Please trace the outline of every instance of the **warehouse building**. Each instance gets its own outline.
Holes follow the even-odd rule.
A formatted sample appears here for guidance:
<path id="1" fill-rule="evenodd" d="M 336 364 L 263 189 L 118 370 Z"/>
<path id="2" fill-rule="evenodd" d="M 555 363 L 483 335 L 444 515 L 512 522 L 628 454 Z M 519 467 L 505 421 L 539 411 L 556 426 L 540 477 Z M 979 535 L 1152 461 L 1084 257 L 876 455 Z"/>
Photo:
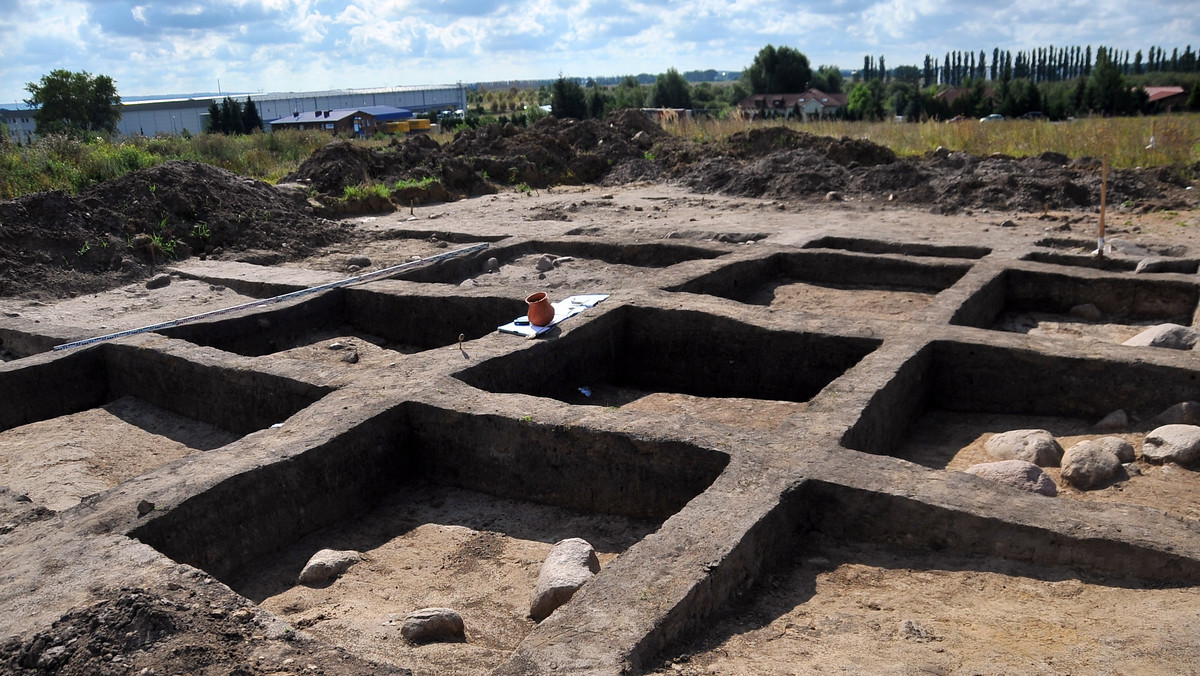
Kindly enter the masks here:
<path id="1" fill-rule="evenodd" d="M 403 86 L 378 88 L 256 94 L 225 94 L 123 101 L 118 130 L 119 135 L 176 135 L 186 132 L 196 134 L 208 130 L 208 111 L 213 102 L 219 104 L 227 95 L 242 104 L 253 99 L 262 120 L 273 120 L 322 111 L 384 106 L 409 110 L 415 114 L 448 110 L 459 110 L 467 108 L 466 87 L 461 84 L 451 85 Z M 26 141 L 34 136 L 35 124 L 32 111 L 25 103 L 0 105 L 0 113 L 13 141 Z"/>

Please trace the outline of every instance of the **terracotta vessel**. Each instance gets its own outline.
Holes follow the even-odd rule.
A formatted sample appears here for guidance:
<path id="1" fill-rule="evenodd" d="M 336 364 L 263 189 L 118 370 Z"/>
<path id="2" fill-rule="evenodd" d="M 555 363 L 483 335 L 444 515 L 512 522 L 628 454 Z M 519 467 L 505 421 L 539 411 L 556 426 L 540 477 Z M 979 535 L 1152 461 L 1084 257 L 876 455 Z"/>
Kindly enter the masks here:
<path id="1" fill-rule="evenodd" d="M 548 326 L 554 318 L 555 311 L 545 292 L 537 292 L 527 297 L 526 301 L 529 307 L 528 312 L 528 318 L 531 324 L 538 326 Z"/>

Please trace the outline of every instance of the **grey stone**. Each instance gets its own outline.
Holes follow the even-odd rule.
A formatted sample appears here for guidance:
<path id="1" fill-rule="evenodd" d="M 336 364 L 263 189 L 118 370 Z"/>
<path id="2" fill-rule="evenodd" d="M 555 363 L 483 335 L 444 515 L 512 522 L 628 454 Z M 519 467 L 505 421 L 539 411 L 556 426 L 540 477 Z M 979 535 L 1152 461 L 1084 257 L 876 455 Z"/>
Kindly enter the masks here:
<path id="1" fill-rule="evenodd" d="M 360 269 L 366 268 L 371 266 L 372 262 L 369 257 L 362 255 L 357 255 L 351 256 L 347 259 L 347 266 L 356 266 Z"/>
<path id="2" fill-rule="evenodd" d="M 493 257 L 489 257 L 486 262 L 486 270 L 489 272 L 498 272 L 500 268 L 500 264 L 497 258 Z"/>
<path id="3" fill-rule="evenodd" d="M 1127 346 L 1143 346 L 1182 350 L 1190 350 L 1195 346 L 1200 336 L 1194 329 L 1175 324 L 1167 323 L 1152 327 L 1121 343 Z"/>
<path id="4" fill-rule="evenodd" d="M 1140 260 L 1135 269 L 1135 273 L 1154 273 L 1165 272 L 1188 273 L 1194 270 L 1195 264 L 1194 260 L 1190 261 L 1185 259 L 1181 259 L 1165 257 L 1151 257 Z"/>
<path id="5" fill-rule="evenodd" d="M 1091 303 L 1074 305 L 1069 311 L 1069 315 L 1089 321 L 1098 321 L 1103 318 L 1103 312 L 1095 305 Z"/>
<path id="6" fill-rule="evenodd" d="M 824 198 L 826 202 L 840 202 L 844 200 L 842 194 L 836 191 L 830 191 L 826 193 L 825 198 Z"/>
<path id="7" fill-rule="evenodd" d="M 1107 436 L 1095 439 L 1086 443 L 1093 443 L 1107 450 L 1115 455 L 1121 463 L 1134 462 L 1136 455 L 1133 445 L 1124 439 L 1116 436 Z"/>
<path id="8" fill-rule="evenodd" d="M 535 265 L 535 268 L 540 272 L 545 272 L 554 268 L 555 264 L 555 257 L 548 254 L 541 256 Z"/>
<path id="9" fill-rule="evenodd" d="M 1151 421 L 1158 426 L 1174 424 L 1200 425 L 1200 402 L 1190 401 L 1184 401 L 1176 404 L 1163 411 Z"/>
<path id="10" fill-rule="evenodd" d="M 1145 460 L 1156 463 L 1172 462 L 1182 465 L 1191 465 L 1200 459 L 1200 425 L 1169 424 L 1152 430 L 1145 438 L 1142 449 L 1142 455 Z"/>
<path id="11" fill-rule="evenodd" d="M 968 468 L 965 472 L 985 479 L 1034 493 L 1052 497 L 1057 495 L 1057 488 L 1055 484 L 1039 466 L 1024 460 L 1013 459 L 994 462 L 977 464 Z"/>
<path id="12" fill-rule="evenodd" d="M 312 556 L 299 575 L 298 582 L 302 584 L 319 584 L 332 581 L 362 559 L 360 552 L 350 550 L 340 550 L 322 549 Z"/>
<path id="13" fill-rule="evenodd" d="M 556 543 L 541 566 L 535 590 L 531 600 L 530 617 L 539 622 L 547 617 L 556 609 L 570 600 L 574 593 L 596 573 L 601 569 L 593 548 L 587 541 L 577 538 L 569 538 Z"/>
<path id="14" fill-rule="evenodd" d="M 1122 462 L 1111 449 L 1111 444 L 1100 443 L 1100 440 L 1082 442 L 1074 446 L 1065 453 L 1062 460 L 1062 478 L 1076 488 L 1087 489 L 1101 485 L 1119 475 Z M 1133 451 L 1131 445 L 1128 450 Z M 1114 436 L 1107 439 L 1116 439 Z"/>
<path id="15" fill-rule="evenodd" d="M 1127 430 L 1130 422 L 1127 414 L 1123 409 L 1119 409 L 1110 413 L 1094 425 L 1093 430 L 1101 432 L 1115 432 Z"/>
<path id="16" fill-rule="evenodd" d="M 1060 463 L 1063 452 L 1061 447 L 1049 431 L 1038 429 L 1027 429 L 1023 430 L 1014 430 L 995 434 L 984 443 L 984 449 L 990 456 L 1000 460 L 1019 459 L 1041 466 L 1056 466 Z"/>
<path id="17" fill-rule="evenodd" d="M 465 638 L 465 627 L 462 617 L 457 611 L 447 608 L 427 608 L 414 611 L 406 616 L 401 631 L 402 637 L 415 642 L 448 641 L 461 640 Z"/>
<path id="18" fill-rule="evenodd" d="M 653 146 L 654 140 L 646 131 L 638 131 L 632 138 L 633 143 L 638 147 L 642 149 L 647 149 Z"/>
<path id="19" fill-rule="evenodd" d="M 163 288 L 170 285 L 172 283 L 172 279 L 170 275 L 165 273 L 161 273 L 153 277 L 145 283 L 145 288 L 150 289 L 154 289 Z"/>

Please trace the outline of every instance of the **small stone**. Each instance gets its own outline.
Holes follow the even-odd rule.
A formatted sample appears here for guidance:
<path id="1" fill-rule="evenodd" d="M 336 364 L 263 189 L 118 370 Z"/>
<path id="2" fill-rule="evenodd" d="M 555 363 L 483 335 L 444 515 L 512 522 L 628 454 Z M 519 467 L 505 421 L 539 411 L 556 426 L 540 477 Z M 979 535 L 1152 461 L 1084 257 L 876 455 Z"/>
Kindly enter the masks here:
<path id="1" fill-rule="evenodd" d="M 499 271 L 500 267 L 500 263 L 497 258 L 493 257 L 489 257 L 486 262 L 486 270 L 493 273 Z"/>
<path id="2" fill-rule="evenodd" d="M 1028 461 L 1040 466 L 1056 466 L 1060 463 L 1063 452 L 1061 447 L 1049 431 L 1038 429 L 1028 429 L 1024 430 L 1016 430 L 995 434 L 985 442 L 984 449 L 991 456 L 1000 460 L 1018 459 Z"/>
<path id="3" fill-rule="evenodd" d="M 371 266 L 372 262 L 369 257 L 362 255 L 356 255 L 348 257 L 347 261 L 347 266 L 356 266 L 360 269 L 366 268 Z"/>
<path id="4" fill-rule="evenodd" d="M 146 500 L 142 500 L 137 504 L 137 509 L 139 516 L 143 516 L 155 510 L 155 503 Z"/>
<path id="5" fill-rule="evenodd" d="M 1100 432 L 1119 432 L 1128 429 L 1129 423 L 1129 419 L 1127 414 L 1123 409 L 1119 409 L 1111 412 L 1093 426 L 1093 430 Z"/>
<path id="6" fill-rule="evenodd" d="M 336 578 L 362 559 L 360 552 L 349 550 L 340 550 L 322 549 L 312 556 L 299 575 L 298 582 L 302 584 L 319 584 L 330 581 Z"/>
<path id="7" fill-rule="evenodd" d="M 836 191 L 830 191 L 825 194 L 824 200 L 827 202 L 840 202 L 844 200 L 842 194 Z"/>
<path id="8" fill-rule="evenodd" d="M 1200 425 L 1168 424 L 1152 430 L 1145 438 L 1142 449 L 1143 459 L 1155 463 L 1164 463 L 1171 462 L 1186 466 L 1196 463 L 1200 458 Z"/>
<path id="9" fill-rule="evenodd" d="M 557 257 L 554 261 L 554 266 L 557 267 L 563 264 L 571 262 L 575 260 L 572 256 L 563 256 L 561 257 Z"/>
<path id="10" fill-rule="evenodd" d="M 1085 490 L 1102 485 L 1118 475 L 1120 471 L 1122 462 L 1112 450 L 1113 444 L 1107 444 L 1102 440 L 1094 440 L 1079 443 L 1066 452 L 1062 459 L 1062 468 L 1061 477 L 1073 486 Z M 1131 455 L 1133 450 L 1131 445 L 1116 437 L 1105 438 L 1124 443 Z"/>
<path id="11" fill-rule="evenodd" d="M 579 538 L 569 538 L 556 543 L 547 556 L 540 569 L 536 587 L 531 600 L 530 617 L 539 622 L 546 618 L 556 609 L 570 600 L 574 593 L 596 574 L 600 571 L 600 565 L 593 548 L 587 541 Z"/>
<path id="12" fill-rule="evenodd" d="M 1200 402 L 1190 401 L 1186 401 L 1175 404 L 1162 412 L 1151 421 L 1158 426 L 1176 424 L 1193 425 L 1200 425 Z"/>
<path id="13" fill-rule="evenodd" d="M 348 348 L 347 344 L 340 342 L 333 342 L 327 346 L 327 349 L 332 350 L 342 350 Z"/>
<path id="14" fill-rule="evenodd" d="M 555 257 L 547 254 L 539 258 L 539 259 L 535 265 L 536 270 L 540 272 L 546 272 L 554 268 L 555 264 Z"/>
<path id="15" fill-rule="evenodd" d="M 244 607 L 235 611 L 232 615 L 233 620 L 244 623 L 254 619 L 256 613 L 250 608 Z"/>
<path id="16" fill-rule="evenodd" d="M 1200 335 L 1192 328 L 1170 323 L 1166 323 L 1152 327 L 1121 343 L 1127 346 L 1154 347 L 1181 350 L 1191 350 L 1200 339 Z"/>
<path id="17" fill-rule="evenodd" d="M 146 282 L 144 286 L 148 289 L 154 289 L 163 288 L 170 285 L 172 281 L 171 275 L 163 273 L 156 275 Z"/>
<path id="18" fill-rule="evenodd" d="M 907 619 L 901 622 L 899 632 L 902 637 L 920 643 L 940 640 L 933 632 L 914 621 L 915 620 Z"/>
<path id="19" fill-rule="evenodd" d="M 1047 474 L 1038 466 L 1029 461 L 1013 459 L 994 462 L 977 464 L 967 468 L 966 473 L 991 481 L 1034 493 L 1051 497 L 1057 496 L 1057 487 Z"/>
<path id="20" fill-rule="evenodd" d="M 1074 305 L 1069 311 L 1069 315 L 1089 321 L 1098 321 L 1103 318 L 1103 312 L 1095 305 L 1091 303 Z"/>
<path id="21" fill-rule="evenodd" d="M 1009 228 L 1017 226 L 1017 223 L 1010 219 L 1007 219 L 1000 223 L 1000 227 Z"/>
<path id="22" fill-rule="evenodd" d="M 401 633 L 404 638 L 414 642 L 422 642 L 456 640 L 461 640 L 465 638 L 465 627 L 462 618 L 458 612 L 447 608 L 428 608 L 415 611 L 407 615 L 401 629 Z"/>
<path id="23" fill-rule="evenodd" d="M 354 364 L 358 363 L 359 359 L 359 353 L 355 350 L 350 350 L 345 353 L 340 359 L 340 361 L 345 363 Z"/>

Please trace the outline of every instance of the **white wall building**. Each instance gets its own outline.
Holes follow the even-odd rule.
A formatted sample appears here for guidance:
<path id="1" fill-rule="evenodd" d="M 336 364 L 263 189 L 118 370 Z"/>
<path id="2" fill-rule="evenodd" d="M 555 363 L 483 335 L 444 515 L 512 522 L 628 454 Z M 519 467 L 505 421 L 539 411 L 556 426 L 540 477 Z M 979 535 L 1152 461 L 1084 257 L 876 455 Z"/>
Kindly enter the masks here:
<path id="1" fill-rule="evenodd" d="M 408 109 L 417 114 L 433 111 L 467 109 L 466 88 L 463 84 L 450 85 L 404 86 L 378 88 L 256 94 L 228 94 L 243 106 L 248 98 L 254 101 L 261 118 L 265 121 L 318 110 L 374 106 L 388 106 Z M 131 101 L 122 103 L 122 117 L 118 124 L 119 135 L 176 135 L 187 131 L 193 134 L 201 133 L 208 128 L 208 108 L 214 101 L 219 105 L 226 95 L 209 96 Z M 32 110 L 23 103 L 0 106 L 0 115 L 8 126 L 10 138 L 25 141 L 33 137 L 35 126 Z"/>

